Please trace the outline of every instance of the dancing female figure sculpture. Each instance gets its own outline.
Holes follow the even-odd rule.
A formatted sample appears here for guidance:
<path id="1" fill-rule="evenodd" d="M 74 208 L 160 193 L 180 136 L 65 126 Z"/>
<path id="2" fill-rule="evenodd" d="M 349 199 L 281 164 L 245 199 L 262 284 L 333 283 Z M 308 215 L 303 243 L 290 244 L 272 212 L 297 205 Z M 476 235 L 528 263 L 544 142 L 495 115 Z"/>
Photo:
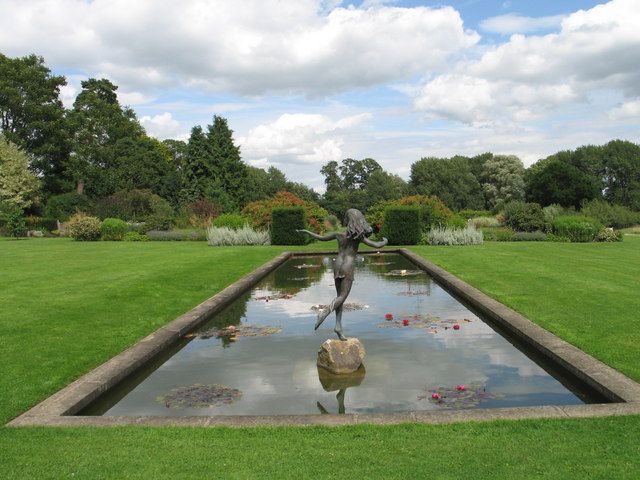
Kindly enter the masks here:
<path id="1" fill-rule="evenodd" d="M 375 248 L 381 248 L 387 244 L 387 239 L 383 238 L 380 242 L 371 241 L 367 237 L 373 233 L 373 229 L 368 225 L 363 214 L 358 209 L 348 209 L 345 215 L 344 223 L 348 226 L 346 232 L 335 232 L 322 236 L 306 230 L 297 230 L 298 232 L 305 233 L 318 240 L 327 241 L 337 239 L 339 250 L 333 266 L 334 278 L 337 295 L 333 300 L 328 308 L 319 312 L 315 326 L 316 330 L 333 310 L 336 314 L 336 322 L 334 330 L 340 340 L 347 340 L 343 335 L 342 324 L 342 313 L 344 303 L 350 292 L 354 278 L 355 262 L 360 242 Z"/>

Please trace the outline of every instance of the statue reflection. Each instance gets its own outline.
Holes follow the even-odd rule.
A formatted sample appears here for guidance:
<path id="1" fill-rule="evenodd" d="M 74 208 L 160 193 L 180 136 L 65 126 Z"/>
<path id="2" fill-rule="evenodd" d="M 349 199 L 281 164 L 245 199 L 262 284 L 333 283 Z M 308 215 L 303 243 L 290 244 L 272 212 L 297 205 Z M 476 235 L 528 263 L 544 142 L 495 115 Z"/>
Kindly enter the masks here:
<path id="1" fill-rule="evenodd" d="M 338 402 L 338 414 L 345 414 L 345 393 L 348 388 L 360 386 L 365 376 L 366 372 L 364 365 L 361 365 L 356 371 L 350 374 L 333 374 L 318 366 L 318 374 L 320 382 L 324 390 L 328 392 L 338 391 L 336 398 Z M 330 413 L 318 400 L 317 407 L 322 414 L 328 414 Z"/>

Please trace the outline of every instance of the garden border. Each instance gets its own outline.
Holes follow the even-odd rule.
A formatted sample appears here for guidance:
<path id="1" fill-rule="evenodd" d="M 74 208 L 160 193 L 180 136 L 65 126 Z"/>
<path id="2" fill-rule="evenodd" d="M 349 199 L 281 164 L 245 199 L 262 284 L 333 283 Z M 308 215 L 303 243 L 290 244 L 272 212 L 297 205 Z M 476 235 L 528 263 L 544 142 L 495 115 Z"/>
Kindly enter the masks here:
<path id="1" fill-rule="evenodd" d="M 370 424 L 425 423 L 449 423 L 473 420 L 480 421 L 507 419 L 584 417 L 640 414 L 640 384 L 540 327 L 512 309 L 500 303 L 441 268 L 407 249 L 388 249 L 385 253 L 399 253 L 427 272 L 447 290 L 514 335 L 542 355 L 560 366 L 615 403 L 561 406 L 520 407 L 450 411 L 411 411 L 398 413 L 254 416 L 163 417 L 157 416 L 82 416 L 74 415 L 102 394 L 136 371 L 162 352 L 182 339 L 184 335 L 199 326 L 291 257 L 300 256 L 335 254 L 335 251 L 321 252 L 284 252 L 168 324 L 160 328 L 137 343 L 68 385 L 8 423 L 11 427 L 30 426 L 103 426 L 136 425 L 159 426 L 163 425 L 188 426 L 285 426 Z"/>

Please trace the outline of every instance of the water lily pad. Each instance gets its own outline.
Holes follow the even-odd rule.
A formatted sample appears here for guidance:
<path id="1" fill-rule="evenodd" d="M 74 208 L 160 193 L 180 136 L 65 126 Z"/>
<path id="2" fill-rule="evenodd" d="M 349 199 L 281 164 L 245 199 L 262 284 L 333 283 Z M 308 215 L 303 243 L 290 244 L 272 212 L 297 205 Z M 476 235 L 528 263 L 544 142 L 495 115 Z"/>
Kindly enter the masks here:
<path id="1" fill-rule="evenodd" d="M 352 311 L 361 310 L 369 308 L 369 305 L 354 303 L 344 303 L 343 306 L 343 311 Z M 315 311 L 319 311 L 327 309 L 330 306 L 323 304 L 312 305 L 311 310 Z"/>
<path id="2" fill-rule="evenodd" d="M 399 276 L 397 277 L 412 276 L 423 275 L 426 273 L 422 270 L 394 270 L 387 272 L 383 275 L 388 276 Z"/>
<path id="3" fill-rule="evenodd" d="M 324 266 L 320 264 L 302 264 L 300 265 L 295 265 L 294 267 L 298 269 L 303 269 L 320 268 Z"/>
<path id="4" fill-rule="evenodd" d="M 439 386 L 435 388 L 427 389 L 427 393 L 418 396 L 418 400 L 428 399 L 428 401 L 446 409 L 453 409 L 477 407 L 480 403 L 484 401 L 504 398 L 504 394 L 497 393 L 488 391 L 482 384 L 475 383 L 473 384 L 466 384 L 462 390 L 458 386 L 450 387 Z"/>
<path id="5" fill-rule="evenodd" d="M 409 327 L 413 328 L 426 329 L 428 334 L 436 334 L 443 330 L 456 329 L 460 329 L 459 324 L 463 322 L 468 323 L 473 321 L 470 319 L 445 319 L 427 314 L 412 314 L 414 315 L 397 316 L 393 319 L 382 322 L 378 324 L 378 328 L 405 328 Z M 408 319 L 408 323 L 404 321 Z M 458 328 L 454 327 L 458 324 Z"/>
<path id="6" fill-rule="evenodd" d="M 240 336 L 245 337 L 257 337 L 255 336 L 263 337 L 279 333 L 283 330 L 277 327 L 267 326 L 243 325 L 235 326 L 231 325 L 222 329 L 213 329 L 202 332 L 196 335 L 201 339 L 231 337 L 236 337 Z"/>
<path id="7" fill-rule="evenodd" d="M 231 404 L 242 396 L 242 391 L 224 385 L 216 384 L 208 385 L 196 384 L 188 387 L 181 387 L 173 389 L 165 395 L 157 397 L 157 401 L 164 404 L 168 408 L 201 408 Z"/>
<path id="8" fill-rule="evenodd" d="M 431 292 L 427 290 L 422 290 L 424 291 L 410 291 L 398 292 L 397 295 L 404 296 L 421 296 L 430 295 Z"/>
<path id="9" fill-rule="evenodd" d="M 383 266 L 392 264 L 394 262 L 370 262 L 370 265 L 377 266 Z"/>
<path id="10" fill-rule="evenodd" d="M 285 299 L 286 300 L 293 298 L 296 295 L 279 292 L 281 293 L 275 293 L 270 295 L 262 296 L 255 297 L 254 299 L 260 301 L 268 301 Z"/>

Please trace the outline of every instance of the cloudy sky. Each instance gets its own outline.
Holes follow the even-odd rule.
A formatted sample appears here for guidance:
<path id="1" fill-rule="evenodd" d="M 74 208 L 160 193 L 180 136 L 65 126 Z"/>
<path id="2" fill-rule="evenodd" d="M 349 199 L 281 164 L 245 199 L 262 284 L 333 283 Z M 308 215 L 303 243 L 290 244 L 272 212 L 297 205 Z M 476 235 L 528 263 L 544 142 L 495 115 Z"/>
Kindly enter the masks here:
<path id="1" fill-rule="evenodd" d="M 161 138 L 187 138 L 192 125 L 209 123 L 214 113 L 227 117 L 247 163 L 262 167 L 276 165 L 292 179 L 322 188 L 321 165 L 333 159 L 374 157 L 387 169 L 408 178 L 410 164 L 423 156 L 471 155 L 488 151 L 518 155 L 527 165 L 558 150 L 620 138 L 640 142 L 640 0 L 585 1 L 573 0 L 444 0 L 440 1 L 320 0 L 55 0 L 42 1 L 0 0 L 0 52 L 10 56 L 38 53 L 55 73 L 66 75 L 69 85 L 63 90 L 64 104 L 71 105 L 82 80 L 90 76 L 108 78 L 120 86 L 119 99 L 135 110 L 149 134 Z"/>

